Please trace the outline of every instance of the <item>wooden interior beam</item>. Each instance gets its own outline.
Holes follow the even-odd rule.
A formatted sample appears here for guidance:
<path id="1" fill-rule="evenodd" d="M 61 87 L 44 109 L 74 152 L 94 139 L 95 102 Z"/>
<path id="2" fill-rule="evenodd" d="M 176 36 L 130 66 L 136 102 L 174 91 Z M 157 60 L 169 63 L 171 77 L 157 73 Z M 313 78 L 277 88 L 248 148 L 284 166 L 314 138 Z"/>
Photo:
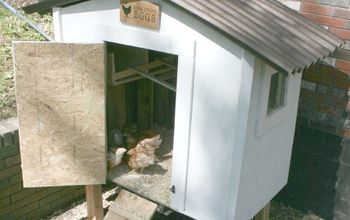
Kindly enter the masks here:
<path id="1" fill-rule="evenodd" d="M 91 220 L 103 220 L 104 216 L 102 198 L 102 186 L 100 185 L 87 185 L 86 188 L 86 197 L 87 203 L 88 219 Z"/>
<path id="2" fill-rule="evenodd" d="M 156 60 L 163 64 L 174 70 L 178 69 L 177 68 L 175 65 L 169 62 L 164 59 L 158 59 Z"/>
<path id="3" fill-rule="evenodd" d="M 132 68 L 134 71 L 148 79 L 161 85 L 175 92 L 176 92 L 176 87 L 173 85 L 157 78 L 156 77 L 137 68 Z"/>
<path id="4" fill-rule="evenodd" d="M 177 77 L 175 76 L 177 76 L 175 72 L 171 72 L 164 74 L 156 78 L 158 78 L 158 79 L 166 81 L 167 80 L 172 79 Z"/>
<path id="5" fill-rule="evenodd" d="M 145 78 L 145 77 L 142 76 L 134 71 L 133 71 L 135 75 L 134 75 L 131 77 L 129 77 L 115 81 L 113 81 L 113 85 L 115 86 L 120 85 L 131 82 Z M 166 74 L 170 71 L 172 71 L 174 74 L 174 71 L 169 69 L 163 69 L 161 70 L 156 71 L 149 73 L 149 74 L 153 76 L 157 76 L 159 75 Z M 176 72 L 175 75 L 176 77 Z"/>
<path id="6" fill-rule="evenodd" d="M 116 73 L 112 73 L 112 78 L 111 76 L 112 84 L 113 85 L 118 85 L 130 82 L 137 80 L 144 78 L 135 72 L 135 68 L 143 72 L 147 72 L 153 75 L 159 75 L 163 73 L 166 73 L 170 71 L 174 71 L 178 70 L 176 65 L 172 63 L 173 59 L 173 57 L 166 57 L 162 59 L 158 59 L 152 62 L 140 65 L 126 69 L 127 70 L 120 71 Z M 159 70 L 153 71 L 149 71 L 150 69 L 159 68 L 159 67 L 163 67 L 164 68 Z"/>
<path id="7" fill-rule="evenodd" d="M 123 79 L 131 76 L 135 74 L 135 72 L 132 68 L 128 68 L 128 69 L 114 73 L 112 77 L 113 81 L 115 81 Z M 144 70 L 155 68 L 160 66 L 163 65 L 162 63 L 157 60 L 157 61 L 152 62 L 137 66 L 137 68 Z"/>
<path id="8" fill-rule="evenodd" d="M 114 53 L 109 53 L 107 56 L 107 70 L 108 72 L 107 77 L 108 75 L 107 82 L 108 84 L 112 84 L 113 82 L 112 77 L 116 70 L 115 69 L 115 58 Z"/>

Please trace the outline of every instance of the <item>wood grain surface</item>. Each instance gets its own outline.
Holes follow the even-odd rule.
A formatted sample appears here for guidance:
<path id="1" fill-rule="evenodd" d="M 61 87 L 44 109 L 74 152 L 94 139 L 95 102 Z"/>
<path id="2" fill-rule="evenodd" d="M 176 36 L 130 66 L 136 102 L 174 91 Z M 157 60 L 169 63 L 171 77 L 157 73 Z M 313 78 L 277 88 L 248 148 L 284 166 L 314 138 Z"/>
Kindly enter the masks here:
<path id="1" fill-rule="evenodd" d="M 13 44 L 17 102 L 20 133 L 20 146 L 24 187 L 60 186 L 65 185 L 80 185 L 103 184 L 106 178 L 105 157 L 105 73 L 104 54 L 104 44 L 70 44 L 35 42 L 17 42 Z"/>

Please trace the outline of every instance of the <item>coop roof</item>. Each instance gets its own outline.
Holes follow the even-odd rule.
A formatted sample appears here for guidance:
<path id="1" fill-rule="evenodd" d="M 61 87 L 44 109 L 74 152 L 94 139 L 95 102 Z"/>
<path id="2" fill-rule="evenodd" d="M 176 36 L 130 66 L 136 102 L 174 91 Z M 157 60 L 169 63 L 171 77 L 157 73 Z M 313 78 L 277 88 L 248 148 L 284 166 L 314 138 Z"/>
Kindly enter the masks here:
<path id="1" fill-rule="evenodd" d="M 322 27 L 310 21 L 301 15 L 276 0 L 205 0 L 164 0 L 174 6 L 182 9 L 206 22 L 207 24 L 221 32 L 235 42 L 253 53 L 269 63 L 276 68 L 283 71 L 291 73 L 298 72 L 303 70 L 312 64 L 331 55 L 338 48 L 343 44 L 343 41 Z M 88 0 L 48 0 L 25 7 L 24 9 L 27 13 L 47 11 L 53 7 L 62 7 Z"/>

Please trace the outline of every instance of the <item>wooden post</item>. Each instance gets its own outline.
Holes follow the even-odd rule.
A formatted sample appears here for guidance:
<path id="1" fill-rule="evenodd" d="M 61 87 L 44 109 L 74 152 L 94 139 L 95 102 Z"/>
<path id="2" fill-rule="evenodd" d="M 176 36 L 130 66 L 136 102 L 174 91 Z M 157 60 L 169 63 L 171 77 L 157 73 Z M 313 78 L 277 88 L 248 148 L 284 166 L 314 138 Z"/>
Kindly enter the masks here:
<path id="1" fill-rule="evenodd" d="M 88 218 L 90 220 L 103 220 L 104 216 L 102 200 L 102 186 L 100 185 L 87 185 L 86 188 L 86 198 L 87 202 Z"/>
<path id="2" fill-rule="evenodd" d="M 269 203 L 255 216 L 255 220 L 269 220 L 270 207 L 270 203 Z"/>

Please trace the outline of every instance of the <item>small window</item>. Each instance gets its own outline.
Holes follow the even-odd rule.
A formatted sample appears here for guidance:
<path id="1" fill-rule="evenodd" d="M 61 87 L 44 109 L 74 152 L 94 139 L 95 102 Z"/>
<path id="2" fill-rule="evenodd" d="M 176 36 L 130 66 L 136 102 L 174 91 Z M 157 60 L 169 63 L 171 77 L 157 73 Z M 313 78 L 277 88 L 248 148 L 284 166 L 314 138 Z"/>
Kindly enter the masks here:
<path id="1" fill-rule="evenodd" d="M 270 87 L 268 103 L 268 107 L 267 114 L 268 114 L 274 111 L 284 105 L 285 99 L 286 80 L 287 78 L 286 74 L 280 73 L 281 72 L 277 72 L 273 74 L 272 73 L 271 78 Z"/>

